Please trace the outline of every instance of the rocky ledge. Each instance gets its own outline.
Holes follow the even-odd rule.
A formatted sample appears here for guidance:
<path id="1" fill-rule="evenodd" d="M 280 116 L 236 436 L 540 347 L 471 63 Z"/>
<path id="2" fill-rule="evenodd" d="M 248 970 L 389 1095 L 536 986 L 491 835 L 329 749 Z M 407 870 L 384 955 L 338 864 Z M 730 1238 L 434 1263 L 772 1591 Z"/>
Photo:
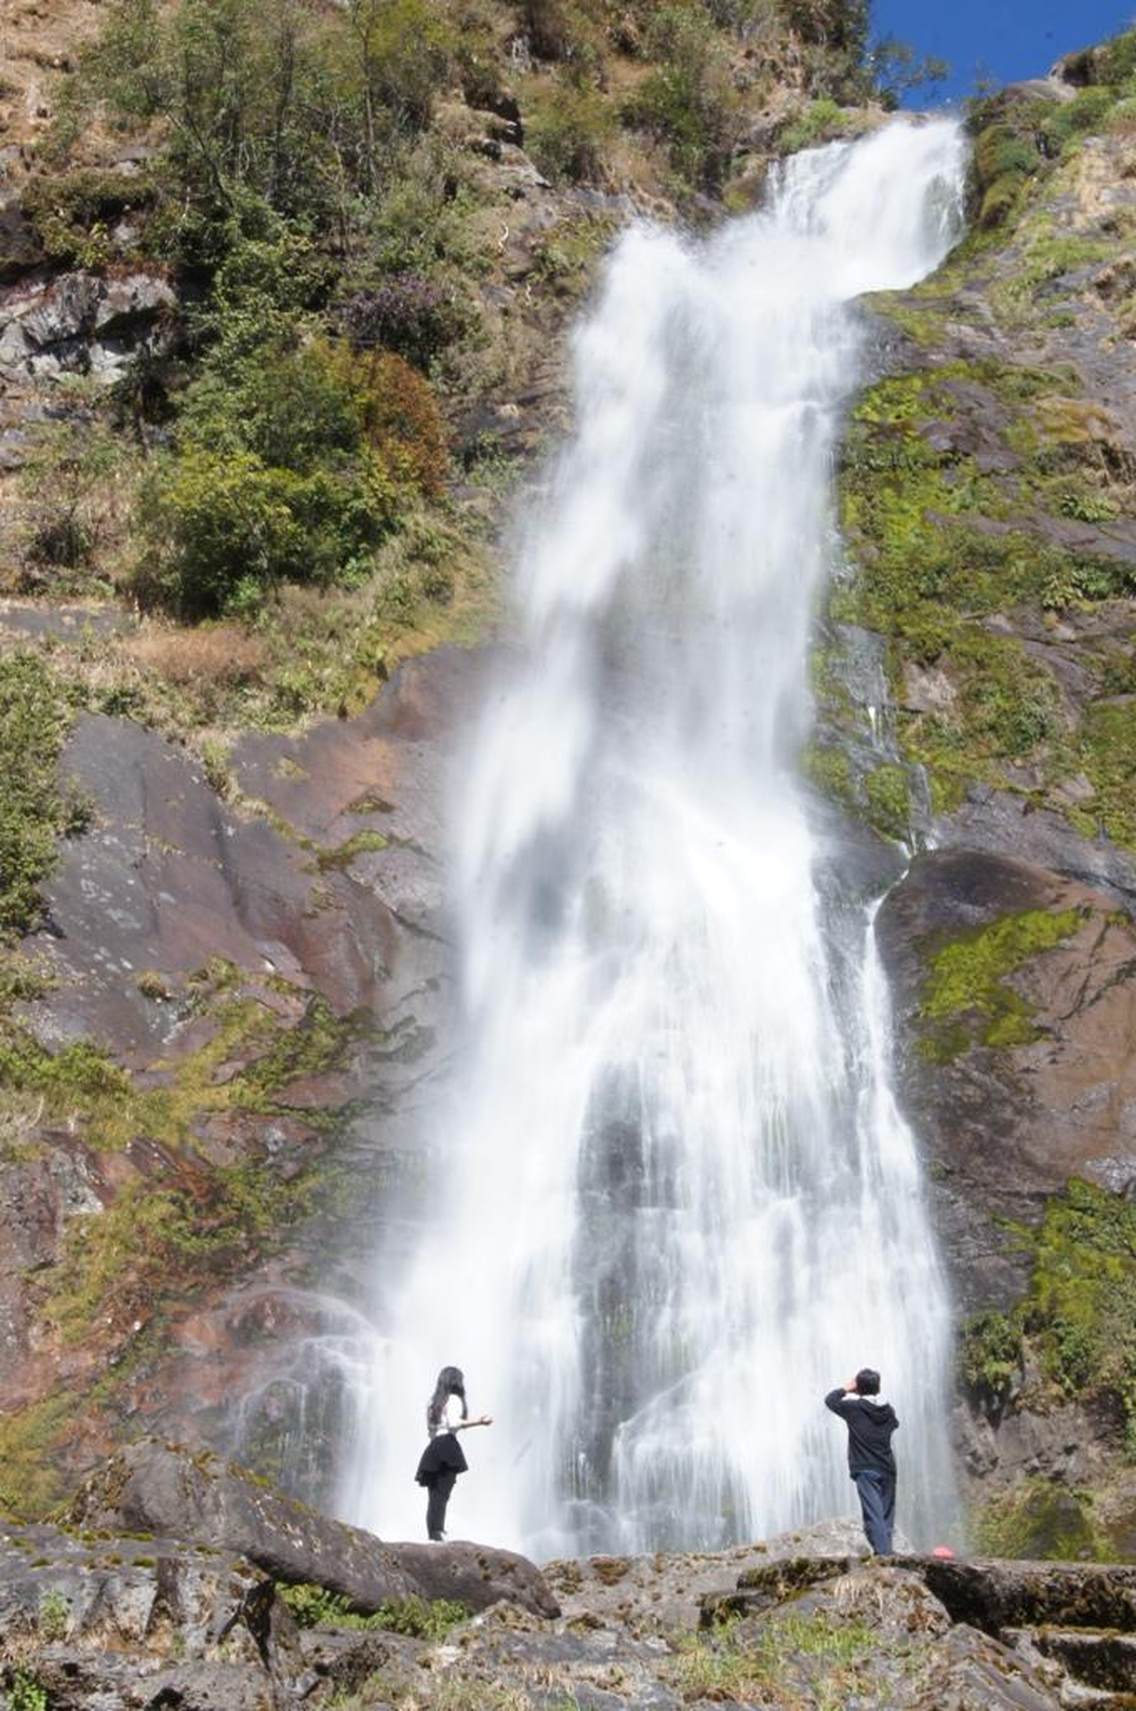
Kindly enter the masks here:
<path id="1" fill-rule="evenodd" d="M 853 1524 L 842 1520 L 716 1555 L 609 1556 L 537 1567 L 510 1553 L 466 1543 L 435 1546 L 389 1544 L 309 1510 L 235 1466 L 150 1439 L 122 1451 L 89 1478 L 58 1525 L 0 1526 L 0 1706 L 18 1711 L 296 1711 L 301 1705 L 349 1711 L 669 1711 L 710 1704 L 788 1711 L 1037 1711 L 1136 1705 L 1136 1566 L 948 1560 L 915 1555 L 865 1560 Z"/>

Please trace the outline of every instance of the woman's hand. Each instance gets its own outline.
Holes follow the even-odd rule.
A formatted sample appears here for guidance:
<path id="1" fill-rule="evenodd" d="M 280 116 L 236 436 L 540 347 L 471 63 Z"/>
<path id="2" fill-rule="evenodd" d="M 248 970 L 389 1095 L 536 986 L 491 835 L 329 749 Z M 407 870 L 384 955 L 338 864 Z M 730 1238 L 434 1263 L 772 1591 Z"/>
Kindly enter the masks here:
<path id="1" fill-rule="evenodd" d="M 487 1415 L 483 1415 L 474 1423 L 483 1426 L 490 1426 L 493 1422 L 491 1417 Z"/>

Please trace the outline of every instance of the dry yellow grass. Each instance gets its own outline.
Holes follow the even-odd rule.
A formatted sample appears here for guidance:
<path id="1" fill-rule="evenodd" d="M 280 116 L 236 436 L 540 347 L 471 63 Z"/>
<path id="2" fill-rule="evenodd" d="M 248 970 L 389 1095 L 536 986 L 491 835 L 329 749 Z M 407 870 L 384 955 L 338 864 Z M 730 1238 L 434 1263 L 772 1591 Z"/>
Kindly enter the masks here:
<path id="1" fill-rule="evenodd" d="M 192 687 L 205 682 L 231 686 L 253 683 L 260 679 L 265 661 L 265 648 L 260 638 L 235 625 L 218 624 L 194 628 L 152 625 L 146 627 L 126 644 L 125 651 L 138 666 L 180 687 Z"/>

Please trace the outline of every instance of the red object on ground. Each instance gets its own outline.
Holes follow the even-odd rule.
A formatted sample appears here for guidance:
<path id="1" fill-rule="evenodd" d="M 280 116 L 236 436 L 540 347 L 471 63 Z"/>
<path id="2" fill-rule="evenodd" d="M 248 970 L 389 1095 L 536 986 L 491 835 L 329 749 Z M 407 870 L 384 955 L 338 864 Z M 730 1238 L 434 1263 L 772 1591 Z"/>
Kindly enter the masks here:
<path id="1" fill-rule="evenodd" d="M 955 1553 L 952 1548 L 946 1545 L 937 1545 L 932 1549 L 930 1554 L 935 1558 L 946 1559 L 954 1559 Z"/>

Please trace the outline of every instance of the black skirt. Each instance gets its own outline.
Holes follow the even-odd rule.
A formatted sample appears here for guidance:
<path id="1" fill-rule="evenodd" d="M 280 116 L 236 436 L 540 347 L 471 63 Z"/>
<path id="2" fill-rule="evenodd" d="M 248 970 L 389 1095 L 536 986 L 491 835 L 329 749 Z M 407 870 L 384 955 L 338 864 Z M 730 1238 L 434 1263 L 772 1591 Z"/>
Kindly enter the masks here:
<path id="1" fill-rule="evenodd" d="M 448 1432 L 438 1434 L 427 1445 L 420 1459 L 415 1477 L 416 1482 L 427 1487 L 436 1475 L 443 1472 L 462 1473 L 468 1470 L 468 1465 L 456 1434 Z"/>

